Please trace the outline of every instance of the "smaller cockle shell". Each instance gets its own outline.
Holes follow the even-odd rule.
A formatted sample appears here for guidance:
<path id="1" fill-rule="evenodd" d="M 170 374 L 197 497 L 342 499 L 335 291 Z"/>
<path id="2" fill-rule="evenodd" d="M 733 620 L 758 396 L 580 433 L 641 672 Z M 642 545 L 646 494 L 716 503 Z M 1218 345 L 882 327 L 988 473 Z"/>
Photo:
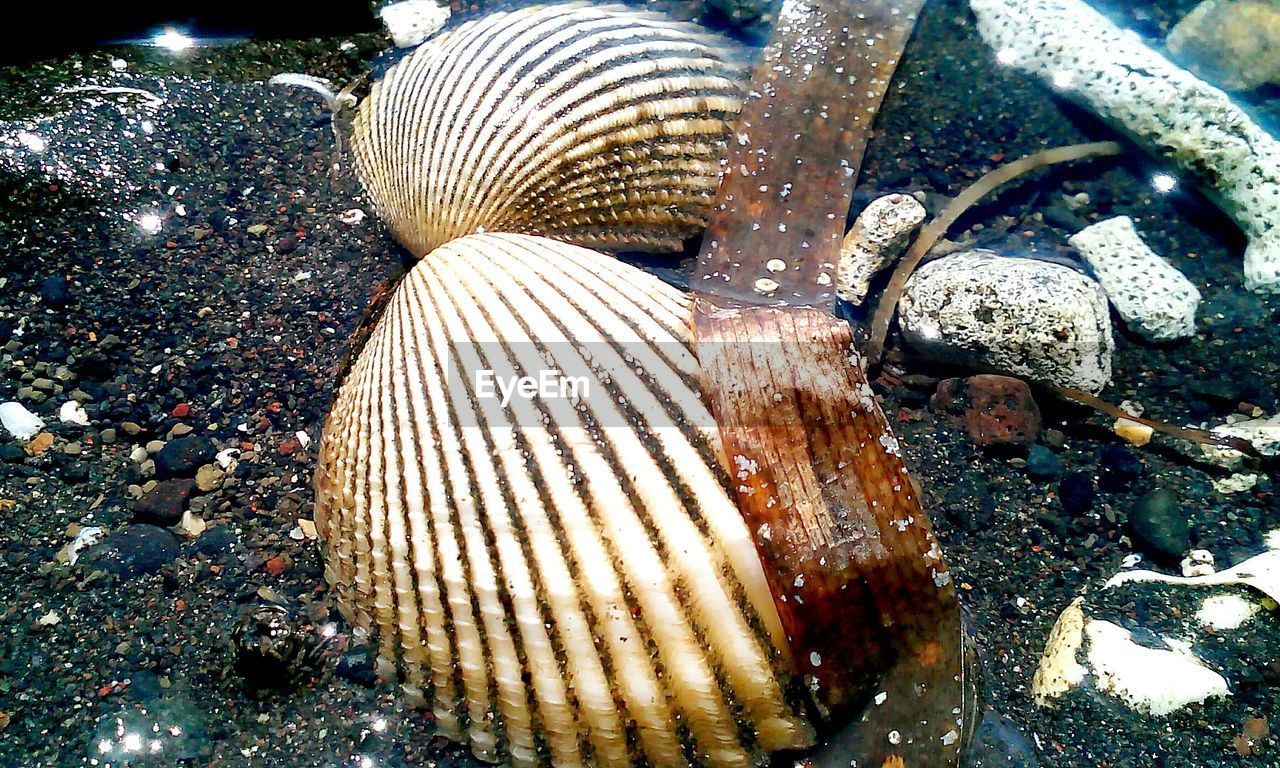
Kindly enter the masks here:
<path id="1" fill-rule="evenodd" d="M 717 189 L 728 119 L 737 114 L 744 71 L 729 62 L 732 44 L 692 24 L 622 7 L 596 7 L 570 3 L 493 13 L 433 37 L 387 71 L 359 107 L 352 129 L 352 144 L 359 176 L 391 231 L 417 258 L 454 237 L 481 231 L 529 232 L 600 248 L 678 249 L 683 239 L 701 231 Z"/>

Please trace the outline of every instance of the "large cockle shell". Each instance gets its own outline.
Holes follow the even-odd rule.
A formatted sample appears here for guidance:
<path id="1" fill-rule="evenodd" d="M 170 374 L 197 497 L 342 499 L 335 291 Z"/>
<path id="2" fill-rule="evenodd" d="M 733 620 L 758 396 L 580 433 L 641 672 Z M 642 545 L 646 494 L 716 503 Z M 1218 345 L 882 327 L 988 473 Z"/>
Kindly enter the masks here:
<path id="1" fill-rule="evenodd" d="M 469 742 L 477 757 L 520 765 L 556 765 L 744 766 L 770 752 L 809 744 L 813 733 L 788 697 L 786 643 L 753 541 L 727 489 L 728 475 L 717 431 L 697 392 L 698 363 L 689 347 L 691 299 L 646 273 L 591 250 L 539 237 L 483 233 L 452 240 L 418 262 L 398 287 L 338 393 L 321 446 L 315 518 L 328 547 L 327 575 L 352 621 L 376 643 L 383 673 L 399 671 L 410 694 L 429 699 L 442 733 Z M 503 398 L 484 391 L 479 374 L 537 377 L 547 369 L 583 380 L 575 397 Z"/>
<path id="2" fill-rule="evenodd" d="M 493 13 L 429 40 L 391 68 L 361 104 L 353 124 L 352 145 L 360 177 L 392 232 L 417 258 L 452 238 L 480 231 L 535 233 L 599 248 L 679 249 L 682 240 L 702 230 L 717 188 L 727 120 L 739 110 L 745 71 L 729 62 L 731 45 L 694 25 L 631 9 L 565 4 Z"/>

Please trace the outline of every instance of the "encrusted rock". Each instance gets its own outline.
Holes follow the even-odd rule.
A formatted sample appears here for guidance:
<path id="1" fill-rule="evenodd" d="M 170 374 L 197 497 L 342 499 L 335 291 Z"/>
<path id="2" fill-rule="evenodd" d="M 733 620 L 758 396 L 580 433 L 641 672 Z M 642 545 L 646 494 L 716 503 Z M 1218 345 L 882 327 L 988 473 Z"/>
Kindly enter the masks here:
<path id="1" fill-rule="evenodd" d="M 1239 420 L 1214 427 L 1211 431 L 1225 436 L 1242 438 L 1250 442 L 1262 455 L 1270 457 L 1280 455 L 1280 413 L 1271 417 Z M 1229 469 L 1234 469 L 1240 466 L 1245 458 L 1244 454 L 1232 449 L 1202 444 L 1201 449 L 1206 459 Z"/>
<path id="2" fill-rule="evenodd" d="M 1168 36 L 1166 44 L 1171 53 L 1199 75 L 1224 88 L 1232 90 L 1247 90 L 1280 82 L 1280 5 L 1273 0 L 1204 0 L 1175 26 Z"/>
<path id="3" fill-rule="evenodd" d="M 231 638 L 235 670 L 240 676 L 251 694 L 258 695 L 274 690 L 288 689 L 300 683 L 316 671 L 323 652 L 323 638 L 314 628 L 280 606 L 264 605 L 247 609 L 240 614 L 231 630 Z"/>
<path id="4" fill-rule="evenodd" d="M 1168 341 L 1194 336 L 1196 314 L 1201 302 L 1201 295 L 1196 286 L 1169 262 L 1151 250 L 1141 238 L 1129 216 L 1119 216 L 1088 226 L 1068 240 L 1093 269 L 1101 285 L 1119 314 L 1131 329 L 1152 341 Z"/>
<path id="5" fill-rule="evenodd" d="M 932 400 L 933 406 L 963 424 L 974 442 L 980 445 L 1013 445 L 1028 446 L 1034 443 L 1041 424 L 1041 414 L 1026 382 L 1010 377 L 983 374 L 962 379 L 954 378 L 941 381 Z"/>
<path id="6" fill-rule="evenodd" d="M 1040 261 L 1001 257 L 987 250 L 951 254 L 921 266 L 907 283 L 899 305 L 899 320 L 906 343 L 928 358 L 977 368 L 994 370 L 1095 393 L 1104 388 L 1111 378 L 1111 360 L 1114 346 L 1107 302 L 1099 284 L 1069 267 Z"/>
<path id="7" fill-rule="evenodd" d="M 1274 631 L 1274 621 L 1254 627 L 1253 637 L 1235 631 L 1258 614 L 1274 609 L 1280 593 L 1280 550 L 1271 549 L 1223 571 L 1214 572 L 1211 556 L 1202 550 L 1193 551 L 1188 559 L 1196 558 L 1198 576 L 1180 577 L 1147 570 L 1124 570 L 1109 579 L 1103 587 L 1073 601 L 1061 614 L 1051 632 L 1032 684 L 1033 701 L 1042 706 L 1054 706 L 1080 689 L 1094 689 L 1107 697 L 1074 696 L 1076 705 L 1086 707 L 1123 705 L 1145 715 L 1162 716 L 1231 694 L 1233 688 L 1255 686 L 1258 666 L 1271 662 L 1271 656 L 1258 656 L 1275 641 L 1262 639 L 1257 633 Z M 1107 710 L 1087 716 L 1108 716 Z"/>
<path id="8" fill-rule="evenodd" d="M 923 205 L 911 195 L 894 193 L 875 199 L 860 213 L 842 243 L 836 278 L 836 292 L 840 299 L 859 305 L 865 299 L 874 275 L 894 262 L 908 246 L 911 236 L 925 219 L 926 211 Z"/>

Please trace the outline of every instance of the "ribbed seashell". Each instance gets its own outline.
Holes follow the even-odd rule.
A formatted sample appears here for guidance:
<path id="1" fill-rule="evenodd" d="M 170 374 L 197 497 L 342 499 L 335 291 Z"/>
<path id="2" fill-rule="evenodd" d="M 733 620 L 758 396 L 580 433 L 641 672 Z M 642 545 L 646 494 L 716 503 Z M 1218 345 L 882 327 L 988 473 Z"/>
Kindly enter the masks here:
<path id="1" fill-rule="evenodd" d="M 571 3 L 492 13 L 428 40 L 391 68 L 360 105 L 353 124 L 351 141 L 358 172 L 378 211 L 398 239 L 417 257 L 455 237 L 481 231 L 533 233 L 599 248 L 673 250 L 702 229 L 718 186 L 719 161 L 723 154 L 727 119 L 738 112 L 745 71 L 729 63 L 731 44 L 694 25 L 623 7 L 595 7 Z"/>
<path id="2" fill-rule="evenodd" d="M 722 766 L 749 766 L 773 751 L 807 746 L 814 734 L 789 697 L 787 643 L 753 542 L 727 488 L 728 475 L 715 426 L 697 392 L 698 363 L 689 346 L 691 299 L 641 270 L 594 251 L 538 236 L 477 234 L 448 242 L 417 263 L 399 285 L 340 389 L 321 440 L 315 520 L 327 547 L 327 577 L 352 621 L 378 647 L 380 672 L 399 676 L 410 695 L 428 701 L 442 734 L 469 743 L 476 757 L 524 766 Z M 587 382 L 577 398 L 482 397 L 475 372 L 534 377 L 551 368 Z"/>

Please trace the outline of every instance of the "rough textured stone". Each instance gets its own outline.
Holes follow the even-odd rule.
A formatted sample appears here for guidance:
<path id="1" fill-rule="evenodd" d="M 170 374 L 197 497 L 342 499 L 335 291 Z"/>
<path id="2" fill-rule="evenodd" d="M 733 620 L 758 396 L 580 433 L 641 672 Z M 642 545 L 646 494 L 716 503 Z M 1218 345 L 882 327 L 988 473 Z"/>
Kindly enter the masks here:
<path id="1" fill-rule="evenodd" d="M 135 518 L 137 522 L 163 526 L 171 526 L 177 524 L 182 518 L 187 502 L 196 486 L 194 481 L 187 479 L 177 479 L 160 482 L 135 503 Z"/>
<path id="2" fill-rule="evenodd" d="M 1249 238 L 1244 257 L 1245 285 L 1254 290 L 1280 293 L 1280 141 L 1255 121 L 1224 92 L 1195 77 L 1143 43 L 1139 35 L 1119 27 L 1084 0 L 970 0 L 982 38 L 1018 68 L 1060 85 L 1056 90 L 1084 104 L 1100 116 L 1122 126 L 1146 146 L 1202 181 Z"/>
<path id="3" fill-rule="evenodd" d="M 928 215 L 922 203 L 909 195 L 895 193 L 872 200 L 859 215 L 843 240 L 837 269 L 836 286 L 837 297 L 859 306 L 867 295 L 873 276 L 897 259 L 908 245 L 912 235 Z"/>
<path id="4" fill-rule="evenodd" d="M 1227 89 L 1246 90 L 1280 82 L 1280 57 L 1277 53 L 1277 42 L 1280 38 L 1280 5 L 1272 0 L 1204 0 L 1177 24 L 1167 37 L 1166 44 L 1172 54 L 1201 76 Z"/>
<path id="5" fill-rule="evenodd" d="M 1041 424 L 1041 414 L 1026 383 L 1018 379 L 994 375 L 978 375 L 962 379 L 954 378 L 940 382 L 932 401 L 933 408 L 949 415 L 958 422 L 963 424 L 971 438 L 980 445 L 1015 445 L 1028 446 L 1034 443 Z"/>
<path id="6" fill-rule="evenodd" d="M 1201 302 L 1200 292 L 1190 280 L 1168 261 L 1151 250 L 1141 239 L 1129 217 L 1119 216 L 1088 226 L 1068 240 L 1090 265 L 1111 302 L 1130 329 L 1153 342 L 1169 341 L 1194 336 L 1196 314 Z"/>
<path id="7" fill-rule="evenodd" d="M 136 524 L 111 533 L 101 542 L 87 549 L 82 557 L 96 566 L 126 579 L 132 577 L 154 573 L 178 556 L 180 549 L 178 540 L 171 532 L 159 527 L 142 524 Z"/>
<path id="8" fill-rule="evenodd" d="M 1065 266 L 1034 260 L 1001 257 L 987 250 L 952 254 L 921 266 L 907 283 L 898 309 L 904 340 L 926 358 L 1002 372 L 1096 393 L 1110 381 L 1114 345 L 1107 301 L 1098 283 Z"/>
<path id="9" fill-rule="evenodd" d="M 193 476 L 199 467 L 214 460 L 216 453 L 214 445 L 207 438 L 194 435 L 175 439 L 167 443 L 154 456 L 157 479 Z"/>

